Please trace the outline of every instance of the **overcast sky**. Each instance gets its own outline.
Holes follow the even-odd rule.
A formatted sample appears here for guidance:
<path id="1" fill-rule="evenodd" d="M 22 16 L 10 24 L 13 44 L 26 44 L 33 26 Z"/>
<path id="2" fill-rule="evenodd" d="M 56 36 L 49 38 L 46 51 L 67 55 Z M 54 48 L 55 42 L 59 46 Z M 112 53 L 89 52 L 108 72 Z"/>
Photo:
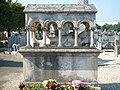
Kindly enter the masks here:
<path id="1" fill-rule="evenodd" d="M 120 22 L 120 0 L 89 0 L 90 5 L 91 4 L 95 4 L 96 7 L 98 11 L 97 13 L 96 20 L 98 22 L 117 22 L 115 21 Z M 26 6 L 28 4 L 76 4 L 77 2 L 77 0 L 18 0 L 18 2 L 20 2 L 22 4 Z M 17 0 L 12 0 L 13 2 Z"/>

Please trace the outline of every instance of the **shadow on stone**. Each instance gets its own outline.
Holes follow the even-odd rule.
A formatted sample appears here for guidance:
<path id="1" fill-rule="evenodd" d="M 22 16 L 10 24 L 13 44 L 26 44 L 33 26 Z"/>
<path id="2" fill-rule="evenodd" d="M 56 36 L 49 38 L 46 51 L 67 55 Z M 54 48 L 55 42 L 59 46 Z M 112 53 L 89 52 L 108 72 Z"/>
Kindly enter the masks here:
<path id="1" fill-rule="evenodd" d="M 0 60 L 0 67 L 23 67 L 23 63 L 22 62 L 10 61 L 4 60 Z"/>
<path id="2" fill-rule="evenodd" d="M 98 85 L 101 87 L 101 90 L 120 90 L 120 83 L 108 83 L 106 84 L 102 84 Z"/>
<path id="3" fill-rule="evenodd" d="M 3 87 L 1 86 L 7 82 L 9 81 L 7 80 L 1 80 L 0 83 L 1 88 Z"/>
<path id="4" fill-rule="evenodd" d="M 104 60 L 100 58 L 98 58 L 98 66 L 107 66 L 109 64 L 106 64 L 110 62 L 114 60 Z"/>

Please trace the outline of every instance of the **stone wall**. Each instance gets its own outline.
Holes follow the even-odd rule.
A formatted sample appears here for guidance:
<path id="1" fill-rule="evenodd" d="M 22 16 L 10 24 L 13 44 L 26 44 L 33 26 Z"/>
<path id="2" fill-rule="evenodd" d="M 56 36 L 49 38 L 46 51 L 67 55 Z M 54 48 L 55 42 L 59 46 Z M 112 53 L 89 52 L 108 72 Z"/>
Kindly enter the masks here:
<path id="1" fill-rule="evenodd" d="M 27 82 L 40 82 L 46 79 L 51 79 L 49 78 L 56 79 L 62 82 L 67 81 L 71 81 L 77 79 L 82 80 L 93 81 L 97 81 L 97 66 L 98 68 L 97 60 L 97 56 L 101 52 L 95 49 L 21 49 L 20 51 L 22 54 L 24 58 L 23 64 L 24 76 L 24 80 Z"/>

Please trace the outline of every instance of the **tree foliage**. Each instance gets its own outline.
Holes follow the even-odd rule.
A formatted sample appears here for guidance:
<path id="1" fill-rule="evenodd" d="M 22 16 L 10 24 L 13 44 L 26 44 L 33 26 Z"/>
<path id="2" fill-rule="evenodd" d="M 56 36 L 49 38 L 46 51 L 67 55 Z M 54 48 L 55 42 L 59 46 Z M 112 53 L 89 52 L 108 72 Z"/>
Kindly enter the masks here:
<path id="1" fill-rule="evenodd" d="M 99 29 L 101 29 L 101 26 L 97 24 L 96 23 L 96 28 Z"/>
<path id="2" fill-rule="evenodd" d="M 7 32 L 19 30 L 24 27 L 25 23 L 25 20 L 23 19 L 25 19 L 23 11 L 24 10 L 24 6 L 22 6 L 22 4 L 16 2 L 14 3 L 13 4 L 12 0 L 8 0 L 7 2 L 4 0 L 2 0 L 0 3 L 0 31 L 9 31 Z"/>
<path id="3" fill-rule="evenodd" d="M 102 26 L 102 30 L 111 30 L 112 29 L 112 25 L 110 24 L 105 24 Z"/>
<path id="4" fill-rule="evenodd" d="M 113 25 L 113 30 L 118 31 L 120 31 L 120 22 L 117 24 Z"/>
<path id="5" fill-rule="evenodd" d="M 117 23 L 119 24 L 113 24 L 115 25 L 109 24 L 105 24 L 102 26 L 101 26 L 97 24 L 96 25 L 97 29 L 100 29 L 104 31 L 105 30 L 109 30 L 120 31 L 120 22 Z"/>

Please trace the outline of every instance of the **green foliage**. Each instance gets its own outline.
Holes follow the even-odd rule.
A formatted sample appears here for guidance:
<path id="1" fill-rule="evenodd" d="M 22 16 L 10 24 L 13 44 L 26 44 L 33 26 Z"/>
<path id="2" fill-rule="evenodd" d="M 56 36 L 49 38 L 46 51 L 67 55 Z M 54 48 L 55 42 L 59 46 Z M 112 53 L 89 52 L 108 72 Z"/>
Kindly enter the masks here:
<path id="1" fill-rule="evenodd" d="M 19 3 L 15 2 L 17 3 L 13 3 L 12 0 L 8 0 L 8 2 L 4 2 L 4 0 L 1 4 L 0 2 L 0 31 L 6 31 L 7 29 L 8 32 L 13 31 L 19 30 L 19 29 L 23 28 L 25 24 L 25 20 L 23 19 L 25 19 L 23 11 L 24 10 L 24 6 L 23 6 Z"/>
<path id="2" fill-rule="evenodd" d="M 97 29 L 101 29 L 101 26 L 97 24 L 96 25 Z"/>
<path id="3" fill-rule="evenodd" d="M 118 24 L 113 25 L 113 30 L 118 31 L 120 31 L 120 22 L 118 22 Z"/>
<path id="4" fill-rule="evenodd" d="M 103 30 L 108 30 L 112 29 L 112 25 L 108 24 L 104 24 L 102 27 Z"/>
<path id="5" fill-rule="evenodd" d="M 30 85 L 29 83 L 26 87 L 30 89 L 28 90 L 40 90 L 40 83 L 32 83 Z"/>
<path id="6" fill-rule="evenodd" d="M 97 24 L 96 25 L 97 29 L 102 29 L 104 31 L 105 30 L 109 30 L 120 31 L 120 22 L 117 23 L 119 24 L 113 24 L 115 25 L 109 24 L 105 24 L 102 26 L 101 26 Z"/>

